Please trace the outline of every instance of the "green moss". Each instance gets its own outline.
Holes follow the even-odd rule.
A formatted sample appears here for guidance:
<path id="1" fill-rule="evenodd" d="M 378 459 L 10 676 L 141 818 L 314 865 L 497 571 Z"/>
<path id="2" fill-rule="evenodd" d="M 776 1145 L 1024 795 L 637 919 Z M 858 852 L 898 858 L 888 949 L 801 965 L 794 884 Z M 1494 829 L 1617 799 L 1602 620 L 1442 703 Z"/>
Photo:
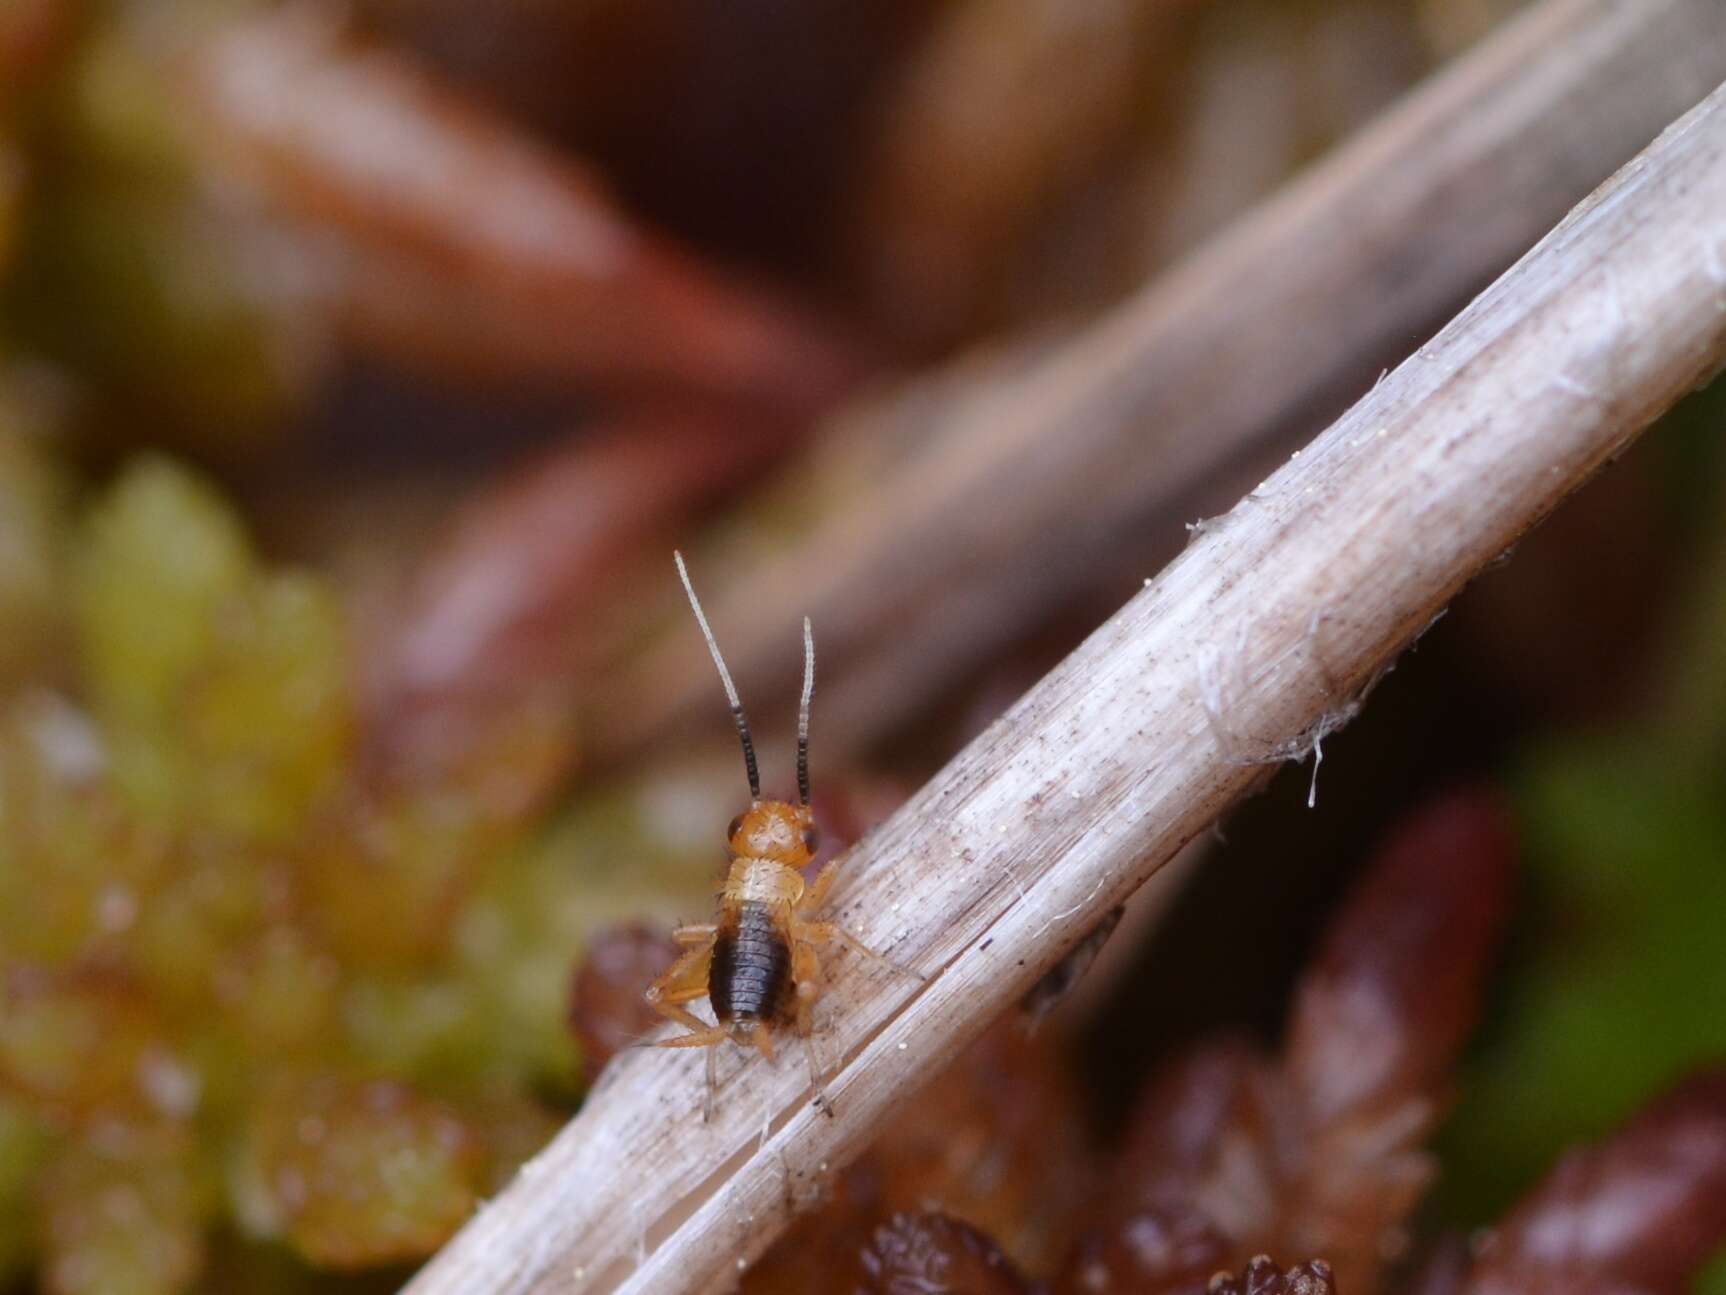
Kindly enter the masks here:
<path id="1" fill-rule="evenodd" d="M 102 779 L 105 755 L 100 733 L 85 715 L 62 698 L 39 691 L 0 707 L 0 958 L 57 966 L 112 946 L 125 937 L 160 872 L 159 844 L 129 826 L 120 804 Z"/>
<path id="2" fill-rule="evenodd" d="M 188 825 L 264 844 L 288 839 L 345 771 L 351 727 L 345 636 L 336 600 L 322 585 L 304 576 L 260 573 L 237 519 L 204 482 L 163 459 L 146 459 L 128 470 L 87 518 L 79 540 L 75 596 L 85 678 L 111 733 L 116 781 L 145 820 L 162 825 Z"/>
<path id="3" fill-rule="evenodd" d="M 231 951 L 253 945 L 269 924 L 274 899 L 285 887 L 279 871 L 261 866 L 246 856 L 218 850 L 173 861 L 174 865 L 151 890 L 129 945 L 136 966 L 153 995 L 164 1007 L 191 1012 L 203 1011 L 210 1001 L 216 972 Z"/>
<path id="4" fill-rule="evenodd" d="M 215 620 L 205 667 L 186 692 L 182 722 L 183 744 L 191 755 L 197 795 L 211 826 L 257 840 L 284 841 L 328 794 L 346 768 L 351 726 L 345 635 L 336 599 L 323 585 L 307 577 L 291 574 L 263 578 L 225 605 Z"/>
<path id="5" fill-rule="evenodd" d="M 519 1084 L 525 1077 L 522 1069 L 510 1064 L 511 1051 L 499 1053 L 490 1046 L 498 1032 L 484 996 L 471 982 L 448 976 L 379 976 L 352 977 L 342 994 L 341 1015 L 348 1049 L 369 1069 L 381 1073 L 410 1076 L 444 1090 L 459 1089 L 498 1079 Z"/>
<path id="6" fill-rule="evenodd" d="M 0 1283 L 27 1261 L 32 1239 L 30 1235 L 31 1199 L 36 1176 L 49 1151 L 49 1135 L 39 1121 L 20 1104 L 0 1098 Z"/>
<path id="7" fill-rule="evenodd" d="M 86 685 L 102 716 L 119 727 L 161 731 L 170 727 L 187 687 L 210 654 L 219 611 L 242 592 L 255 572 L 251 551 L 237 518 L 208 484 L 168 459 L 147 456 L 127 470 L 85 519 L 78 545 L 74 596 Z"/>
<path id="8" fill-rule="evenodd" d="M 495 842 L 472 800 L 454 794 L 408 795 L 381 805 L 352 806 L 349 813 L 320 825 L 323 830 L 305 841 L 300 852 L 301 875 L 313 904 L 320 934 L 344 961 L 357 968 L 389 970 L 430 967 L 447 952 L 450 930 L 477 877 L 494 858 Z"/>
<path id="9" fill-rule="evenodd" d="M 194 1280 L 203 1263 L 205 1218 L 211 1198 L 207 1176 L 200 1169 L 190 1131 L 174 1126 L 108 1126 L 72 1142 L 55 1160 L 43 1184 L 44 1286 L 53 1295 L 173 1295 Z"/>
<path id="10" fill-rule="evenodd" d="M 141 1067 L 149 1053 L 164 1051 L 146 1002 L 124 979 L 111 975 L 14 968 L 0 991 L 0 1087 L 25 1098 L 38 1109 L 52 1114 L 81 1116 L 100 1108 L 131 1109 L 146 1100 L 141 1084 Z"/>
<path id="11" fill-rule="evenodd" d="M 391 1082 L 358 1083 L 327 1076 L 281 1085 L 258 1107 L 246 1147 L 250 1163 L 238 1176 L 256 1198 L 249 1208 L 256 1224 L 281 1230 L 303 1256 L 316 1264 L 348 1269 L 375 1266 L 421 1256 L 440 1244 L 471 1214 L 489 1162 L 483 1141 L 454 1108 Z"/>
<path id="12" fill-rule="evenodd" d="M 556 1125 L 532 1093 L 578 1093 L 574 1049 L 564 1025 L 569 976 L 592 928 L 624 916 L 704 913 L 720 848 L 714 826 L 735 799 L 736 768 L 726 752 L 723 803 L 705 804 L 706 771 L 626 784 L 592 793 L 540 839 L 461 773 L 437 784 L 383 788 L 365 782 L 357 758 L 347 633 L 330 588 L 308 575 L 271 570 L 257 558 L 234 512 L 205 480 L 160 457 L 126 466 L 69 531 L 63 592 L 84 705 L 34 688 L 0 707 L 0 970 L 11 969 L 0 1025 L 0 1084 L 23 1097 L 25 1118 L 129 1128 L 167 1113 L 197 1120 L 201 1143 L 149 1138 L 117 1149 L 72 1142 L 48 1147 L 1 1186 L 44 1202 L 43 1223 L 0 1238 L 0 1258 L 23 1263 L 29 1246 L 51 1290 L 171 1291 L 197 1281 L 212 1216 L 195 1198 L 205 1156 L 229 1170 L 221 1219 L 293 1247 L 311 1265 L 351 1267 L 408 1263 L 438 1244 Z M 87 1191 L 126 1199 L 125 1219 L 109 1219 L 87 1205 Z"/>

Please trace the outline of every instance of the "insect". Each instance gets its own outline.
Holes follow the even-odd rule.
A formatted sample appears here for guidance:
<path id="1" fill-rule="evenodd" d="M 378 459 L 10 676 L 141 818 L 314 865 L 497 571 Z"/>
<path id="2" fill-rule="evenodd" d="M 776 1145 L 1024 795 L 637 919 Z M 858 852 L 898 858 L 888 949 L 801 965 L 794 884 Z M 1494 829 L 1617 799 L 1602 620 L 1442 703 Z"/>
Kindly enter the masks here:
<path id="1" fill-rule="evenodd" d="M 728 872 L 718 895 L 717 921 L 679 927 L 672 936 L 686 951 L 647 989 L 646 1000 L 657 1012 L 688 1028 L 690 1033 L 652 1043 L 659 1048 L 707 1048 L 704 1118 L 712 1118 L 717 1048 L 729 1040 L 773 1058 L 773 1032 L 789 1023 L 805 1043 L 816 1103 L 831 1112 L 823 1091 L 823 1072 L 813 1041 L 813 1011 L 824 983 L 819 951 L 834 942 L 901 972 L 838 923 L 815 918 L 836 876 L 831 861 L 807 884 L 802 873 L 819 847 L 810 802 L 807 731 L 815 676 L 811 622 L 804 620 L 804 674 L 798 722 L 796 804 L 763 798 L 753 742 L 738 695 L 679 553 L 675 559 L 687 596 L 721 679 L 743 750 L 751 802 L 727 827 Z M 709 1025 L 686 1005 L 706 996 L 716 1019 Z"/>

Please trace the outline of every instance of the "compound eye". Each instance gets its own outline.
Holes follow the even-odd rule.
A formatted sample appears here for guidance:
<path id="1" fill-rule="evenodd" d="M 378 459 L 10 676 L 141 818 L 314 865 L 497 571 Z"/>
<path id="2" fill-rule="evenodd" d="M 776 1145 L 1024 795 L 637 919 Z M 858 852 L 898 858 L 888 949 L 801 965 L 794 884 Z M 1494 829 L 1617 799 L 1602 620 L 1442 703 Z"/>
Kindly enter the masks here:
<path id="1" fill-rule="evenodd" d="M 739 814 L 731 820 L 726 830 L 726 836 L 728 841 L 736 836 L 741 829 L 744 819 L 743 815 Z"/>
<path id="2" fill-rule="evenodd" d="M 819 830 L 812 825 L 803 829 L 801 836 L 803 845 L 810 855 L 817 853 L 820 845 L 820 837 Z"/>

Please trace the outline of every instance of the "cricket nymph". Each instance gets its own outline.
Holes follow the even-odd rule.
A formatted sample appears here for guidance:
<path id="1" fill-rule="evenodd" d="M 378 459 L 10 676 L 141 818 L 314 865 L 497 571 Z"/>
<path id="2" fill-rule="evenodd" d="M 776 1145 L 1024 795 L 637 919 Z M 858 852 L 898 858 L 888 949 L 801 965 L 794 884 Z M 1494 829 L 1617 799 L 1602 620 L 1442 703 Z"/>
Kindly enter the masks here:
<path id="1" fill-rule="evenodd" d="M 819 949 L 835 941 L 871 959 L 885 962 L 838 923 L 814 919 L 836 876 L 830 862 L 808 883 L 803 876 L 819 845 L 809 801 L 808 726 L 814 667 L 812 630 L 804 621 L 805 668 L 798 727 L 797 774 L 799 798 L 796 804 L 762 798 L 753 743 L 737 693 L 679 555 L 676 562 L 693 609 L 721 677 L 743 749 L 752 802 L 727 828 L 728 871 L 719 892 L 716 922 L 679 927 L 672 935 L 686 950 L 647 991 L 647 1001 L 657 1012 L 689 1028 L 690 1033 L 655 1042 L 657 1048 L 707 1047 L 707 1115 L 711 1115 L 715 1079 L 714 1048 L 729 1040 L 773 1056 L 773 1032 L 789 1024 L 804 1039 L 817 1100 L 823 1101 L 823 1072 L 813 1044 L 813 1009 L 824 985 Z M 708 997 L 716 1021 L 707 1024 L 684 1005 Z"/>
<path id="2" fill-rule="evenodd" d="M 809 861 L 815 833 L 806 813 L 782 802 L 764 802 L 736 820 L 727 844 L 732 860 L 720 898 L 721 921 L 715 934 L 709 978 L 710 999 L 717 1021 L 735 1027 L 780 1020 L 792 1004 L 791 955 L 785 915 L 794 913 L 806 890 L 800 871 Z"/>

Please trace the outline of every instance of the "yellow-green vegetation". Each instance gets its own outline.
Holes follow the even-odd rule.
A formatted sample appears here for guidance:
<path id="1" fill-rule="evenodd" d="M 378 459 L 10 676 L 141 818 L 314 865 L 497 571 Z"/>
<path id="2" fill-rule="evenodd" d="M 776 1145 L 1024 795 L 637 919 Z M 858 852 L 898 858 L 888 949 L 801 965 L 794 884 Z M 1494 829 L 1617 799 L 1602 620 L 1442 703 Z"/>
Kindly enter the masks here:
<path id="1" fill-rule="evenodd" d="M 149 419 L 154 431 L 205 446 L 231 446 L 275 432 L 309 393 L 325 351 L 324 329 L 314 304 L 316 276 L 302 266 L 290 273 L 271 232 L 244 207 L 199 182 L 196 124 L 181 85 L 185 61 L 200 35 L 253 6 L 239 0 L 112 7 L 95 20 L 61 16 L 62 33 L 35 59 L 29 112 L 10 151 L 0 104 L 0 267 L 13 249 L 11 282 L 0 299 L 20 342 L 78 372 L 103 399 Z"/>
<path id="2" fill-rule="evenodd" d="M 596 795 L 540 834 L 463 785 L 372 787 L 363 775 L 348 636 L 338 601 L 319 578 L 263 564 L 231 509 L 207 483 L 163 457 L 140 459 L 79 510 L 69 508 L 29 440 L 0 440 L 0 489 L 7 529 L 0 569 L 0 641 L 12 643 L 24 625 L 52 626 L 39 649 L 9 659 L 0 683 L 0 1275 L 32 1263 L 50 1292 L 169 1292 L 196 1289 L 228 1237 L 289 1247 L 308 1265 L 358 1267 L 411 1261 L 430 1251 L 547 1136 L 576 1096 L 576 1059 L 563 1025 L 568 974 L 591 927 L 681 894 L 684 913 L 699 912 L 706 856 L 652 810 L 666 795 L 643 786 Z M 513 771 L 493 761 L 484 773 L 489 796 Z"/>

